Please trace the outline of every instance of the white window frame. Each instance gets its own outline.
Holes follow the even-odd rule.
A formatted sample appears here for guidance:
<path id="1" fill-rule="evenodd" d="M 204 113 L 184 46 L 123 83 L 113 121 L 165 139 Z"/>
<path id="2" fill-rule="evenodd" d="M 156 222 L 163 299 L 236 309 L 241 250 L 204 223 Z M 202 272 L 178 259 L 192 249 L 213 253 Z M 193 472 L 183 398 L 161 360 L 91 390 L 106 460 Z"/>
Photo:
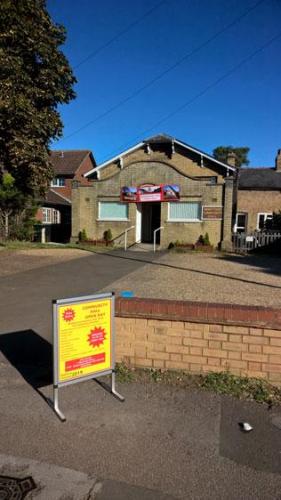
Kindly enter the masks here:
<path id="1" fill-rule="evenodd" d="M 57 187 L 55 188 L 65 187 L 65 178 L 61 176 L 59 176 L 54 178 L 53 178 L 51 182 L 51 187 Z M 63 181 L 63 184 L 58 183 L 61 181 Z"/>
<path id="2" fill-rule="evenodd" d="M 46 207 L 42 207 L 42 224 L 60 224 L 61 222 L 61 216 L 60 211 L 57 210 L 53 208 Z M 47 214 L 47 218 L 46 216 Z"/>
<path id="3" fill-rule="evenodd" d="M 45 224 L 52 224 L 52 209 L 47 207 L 42 207 L 42 223 Z"/>
<path id="4" fill-rule="evenodd" d="M 267 219 L 269 216 L 271 220 L 273 216 L 273 212 L 259 212 L 257 215 L 257 225 L 256 227 L 258 231 L 263 230 L 259 228 L 259 220 L 261 215 L 265 216 L 265 218 L 264 222 L 265 224 Z"/>
<path id="5" fill-rule="evenodd" d="M 202 217 L 202 203 L 197 201 L 182 201 L 178 202 L 168 202 L 168 222 L 196 222 L 201 222 L 202 219 L 200 218 L 196 219 L 176 218 L 171 218 L 170 213 L 170 208 L 172 204 L 177 203 L 197 203 L 199 206 L 198 210 L 200 214 L 200 217 Z"/>
<path id="6" fill-rule="evenodd" d="M 237 230 L 242 229 L 243 229 L 243 232 L 246 232 L 247 230 L 248 217 L 248 213 L 246 212 L 244 212 L 240 211 L 242 212 L 237 212 L 236 214 L 234 228 L 234 233 L 237 233 Z M 245 217 L 245 224 L 244 229 L 242 226 L 238 226 L 238 216 L 240 215 L 244 215 Z"/>
<path id="7" fill-rule="evenodd" d="M 52 216 L 53 222 L 53 224 L 60 224 L 61 222 L 61 215 L 59 210 L 53 209 L 53 214 L 52 212 L 53 218 Z"/>
<path id="8" fill-rule="evenodd" d="M 127 207 L 127 213 L 129 213 L 129 210 L 128 203 L 124 203 L 117 201 L 107 201 L 103 200 L 105 201 L 99 201 L 98 204 L 98 221 L 104 221 L 125 222 L 129 221 L 129 217 L 126 218 L 110 217 L 105 218 L 100 216 L 101 210 L 101 204 L 104 203 L 116 203 L 124 205 L 128 206 Z"/>

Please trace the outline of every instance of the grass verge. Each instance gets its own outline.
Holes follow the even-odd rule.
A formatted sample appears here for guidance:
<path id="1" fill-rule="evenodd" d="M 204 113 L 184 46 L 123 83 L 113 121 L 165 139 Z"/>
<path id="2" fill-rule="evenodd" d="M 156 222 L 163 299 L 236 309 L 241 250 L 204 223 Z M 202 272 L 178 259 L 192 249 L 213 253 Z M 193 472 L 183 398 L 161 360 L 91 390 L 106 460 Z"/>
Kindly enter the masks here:
<path id="1" fill-rule="evenodd" d="M 0 245 L 0 250 L 21 250 L 44 249 L 76 249 L 94 253 L 101 253 L 108 252 L 114 249 L 113 247 L 109 247 L 93 246 L 81 243 L 82 244 L 74 244 L 70 243 L 64 244 L 32 242 L 28 241 L 10 240 L 11 241 L 1 242 Z"/>
<path id="2" fill-rule="evenodd" d="M 240 377 L 233 375 L 228 372 L 212 373 L 204 375 L 198 375 L 177 371 L 165 371 L 153 369 L 131 369 L 123 363 L 119 363 L 116 368 L 117 376 L 118 381 L 122 383 L 132 382 L 164 384 L 184 388 L 200 388 L 220 394 L 225 394 L 233 396 L 237 398 L 250 400 L 271 405 L 281 404 L 281 390 L 265 381 L 266 380 L 244 377 Z"/>

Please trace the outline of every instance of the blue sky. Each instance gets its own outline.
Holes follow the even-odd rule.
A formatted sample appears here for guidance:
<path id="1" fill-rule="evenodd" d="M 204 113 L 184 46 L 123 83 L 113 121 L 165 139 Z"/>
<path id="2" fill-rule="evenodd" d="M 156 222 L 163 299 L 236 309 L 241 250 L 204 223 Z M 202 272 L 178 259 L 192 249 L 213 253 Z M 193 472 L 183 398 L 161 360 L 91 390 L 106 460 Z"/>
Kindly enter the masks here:
<path id="1" fill-rule="evenodd" d="M 92 149 L 98 164 L 150 135 L 164 132 L 209 153 L 218 145 L 249 146 L 251 166 L 273 166 L 277 150 L 281 145 L 281 66 L 280 62 L 281 44 L 281 4 L 280 0 L 253 0 L 142 0 L 138 2 L 126 0 L 78 0 L 48 0 L 47 5 L 52 18 L 67 28 L 67 41 L 63 49 L 70 62 L 78 81 L 76 87 L 77 97 L 75 101 L 60 108 L 64 126 L 64 138 L 52 144 L 54 149 Z M 186 55 L 196 49 L 196 52 L 149 87 L 111 112 L 101 117 L 106 112 L 150 82 Z M 248 57 L 280 33 L 278 38 L 224 79 L 224 76 Z M 234 21 L 236 23 L 200 49 L 198 47 Z M 98 52 L 84 63 L 84 59 L 94 52 Z M 235 21 L 253 7 L 249 14 Z M 193 100 L 186 108 L 181 106 Z"/>

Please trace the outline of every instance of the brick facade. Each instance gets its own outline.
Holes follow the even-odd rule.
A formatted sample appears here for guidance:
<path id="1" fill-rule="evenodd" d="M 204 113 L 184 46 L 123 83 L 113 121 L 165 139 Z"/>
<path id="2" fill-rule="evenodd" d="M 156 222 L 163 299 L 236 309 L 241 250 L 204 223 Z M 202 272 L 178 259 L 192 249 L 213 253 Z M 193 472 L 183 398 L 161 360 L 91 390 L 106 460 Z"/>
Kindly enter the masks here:
<path id="1" fill-rule="evenodd" d="M 124 362 L 133 367 L 181 370 L 193 373 L 202 373 L 228 371 L 236 375 L 262 378 L 276 385 L 281 386 L 281 311 L 273 309 L 233 305 L 199 303 L 193 302 L 177 302 L 165 300 L 137 299 L 116 299 L 116 361 Z"/>
<path id="2" fill-rule="evenodd" d="M 44 201 L 42 201 L 42 207 L 38 209 L 35 218 L 45 225 L 47 241 L 53 241 L 65 243 L 70 241 L 71 235 L 71 213 L 72 185 L 73 181 L 79 182 L 80 185 L 89 186 L 89 180 L 83 175 L 96 166 L 94 159 L 90 151 L 68 151 L 60 153 L 59 160 L 66 162 L 67 169 L 61 167 L 58 163 L 58 156 L 59 152 L 55 153 L 57 157 L 53 158 L 54 164 L 54 171 L 55 177 L 59 177 L 64 179 L 64 186 L 51 186 Z M 43 207 L 52 209 L 59 212 L 60 223 L 43 222 Z M 73 164 L 73 158 L 77 152 L 78 158 Z"/>
<path id="3" fill-rule="evenodd" d="M 255 231 L 257 228 L 257 221 L 258 213 L 268 213 L 279 212 L 281 209 L 281 192 L 277 190 L 273 191 L 267 190 L 243 190 L 238 190 L 237 212 L 243 212 L 248 214 L 247 219 L 247 224 L 246 231 L 249 232 Z"/>
<path id="4" fill-rule="evenodd" d="M 72 196 L 72 184 L 73 180 L 78 181 L 81 185 L 85 186 L 89 186 L 89 180 L 83 176 L 84 174 L 93 168 L 93 164 L 89 155 L 81 162 L 81 163 L 76 172 L 69 176 L 64 176 L 65 180 L 65 186 L 57 187 L 52 187 L 52 190 L 65 197 L 71 200 Z"/>
<path id="5" fill-rule="evenodd" d="M 222 240 L 222 233 L 227 241 L 231 241 L 232 207 L 232 194 L 233 186 L 229 177 L 229 188 L 225 190 L 225 178 L 226 170 L 213 164 L 211 160 L 204 159 L 203 166 L 198 155 L 179 149 L 172 153 L 156 149 L 148 153 L 143 147 L 122 158 L 122 167 L 118 161 L 112 162 L 99 171 L 99 180 L 93 180 L 90 187 L 80 186 L 73 190 L 72 202 L 72 239 L 76 240 L 80 231 L 85 229 L 89 237 L 93 239 L 101 239 L 105 230 L 111 229 L 115 243 L 124 244 L 124 231 L 131 226 L 136 226 L 136 219 L 137 211 L 135 203 L 129 204 L 129 216 L 127 221 L 105 221 L 99 220 L 98 205 L 99 201 L 120 201 L 120 190 L 122 186 L 138 186 L 144 184 L 180 184 L 181 196 L 181 201 L 199 202 L 202 207 L 206 206 L 213 210 L 213 217 L 190 222 L 173 222 L 168 220 L 168 202 L 161 203 L 161 216 L 160 225 L 165 228 L 161 233 L 161 247 L 166 249 L 171 241 L 179 240 L 189 243 L 195 243 L 200 235 L 208 232 L 211 244 L 218 246 Z M 128 245 L 136 242 L 136 229 L 128 232 Z M 207 180 L 215 176 L 218 183 L 214 184 Z M 227 221 L 225 227 L 223 220 Z"/>

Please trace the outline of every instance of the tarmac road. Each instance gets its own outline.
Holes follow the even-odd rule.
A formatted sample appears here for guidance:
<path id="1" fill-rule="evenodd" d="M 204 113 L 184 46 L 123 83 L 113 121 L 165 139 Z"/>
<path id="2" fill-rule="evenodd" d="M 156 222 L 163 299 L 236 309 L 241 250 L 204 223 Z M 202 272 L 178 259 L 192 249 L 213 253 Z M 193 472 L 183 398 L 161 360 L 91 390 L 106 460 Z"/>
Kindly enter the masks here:
<path id="1" fill-rule="evenodd" d="M 272 424 L 272 418 L 281 414 L 279 409 L 268 410 L 266 406 L 236 400 L 203 391 L 185 390 L 154 384 L 127 383 L 118 385 L 118 389 L 127 399 L 121 404 L 92 380 L 63 388 L 60 392 L 60 405 L 67 418 L 65 423 L 60 422 L 46 402 L 27 380 L 28 370 L 21 365 L 13 366 L 4 355 L 0 362 L 0 433 L 1 453 L 24 458 L 26 463 L 30 459 L 72 469 L 97 477 L 104 485 L 104 495 L 96 498 L 102 500 L 171 500 L 177 498 L 184 500 L 192 499 L 269 500 L 281 498 L 280 454 L 281 448 L 280 430 Z M 250 434 L 242 434 L 237 423 L 242 419 L 248 420 L 254 428 Z M 51 386 L 37 379 L 39 390 L 46 396 L 51 396 Z M 34 381 L 37 368 L 30 366 Z"/>
<path id="2" fill-rule="evenodd" d="M 102 289 L 112 291 L 109 284 L 135 271 L 145 265 L 141 259 L 150 259 L 155 257 L 150 254 L 141 254 L 131 253 L 129 258 L 118 258 L 115 252 L 113 257 L 108 254 L 100 254 L 88 253 L 86 258 L 82 251 L 80 257 L 64 262 L 60 262 L 1 277 L 0 294 L 0 333 L 20 331 L 31 329 L 50 342 L 52 338 L 52 312 L 51 305 L 53 299 L 93 294 Z M 20 264 L 21 252 L 11 253 L 11 259 L 16 259 Z M 32 250 L 29 256 L 32 260 Z M 0 267 L 2 254 L 0 252 Z"/>

